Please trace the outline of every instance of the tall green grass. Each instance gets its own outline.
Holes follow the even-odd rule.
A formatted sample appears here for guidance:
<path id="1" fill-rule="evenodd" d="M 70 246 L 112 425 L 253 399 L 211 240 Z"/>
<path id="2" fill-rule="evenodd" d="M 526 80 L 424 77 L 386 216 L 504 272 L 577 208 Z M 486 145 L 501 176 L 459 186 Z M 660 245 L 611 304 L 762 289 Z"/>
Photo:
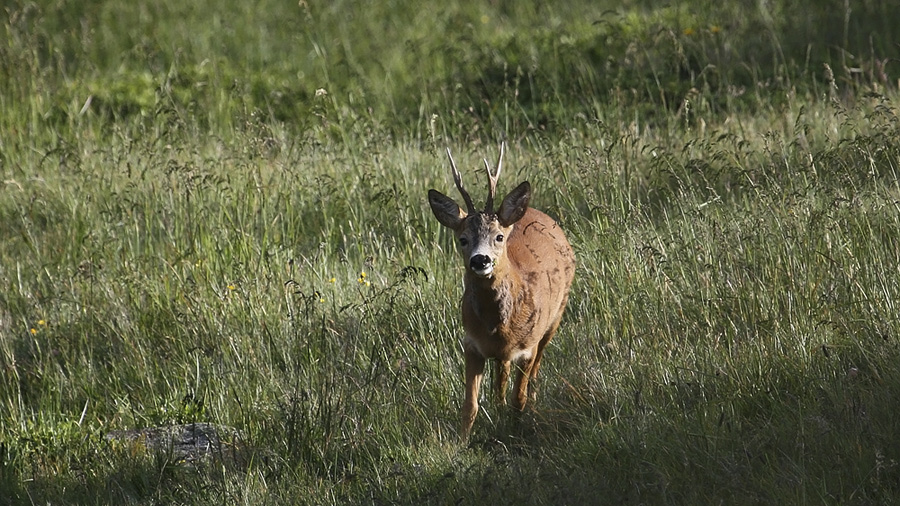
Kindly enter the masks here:
<path id="1" fill-rule="evenodd" d="M 564 10 L 547 3 L 450 3 L 419 10 L 401 2 L 298 4 L 62 2 L 6 5 L 0 51 L 0 229 L 0 504 L 297 503 L 839 503 L 891 502 L 898 494 L 897 398 L 900 279 L 900 127 L 898 121 L 896 19 L 888 2 L 795 7 L 791 4 L 574 3 Z M 579 268 L 566 318 L 542 368 L 536 410 L 520 414 L 485 403 L 469 447 L 456 440 L 462 381 L 458 304 L 461 270 L 453 245 L 424 204 L 426 189 L 452 187 L 442 150 L 451 145 L 471 191 L 481 187 L 478 158 L 493 156 L 502 137 L 511 144 L 503 188 L 528 178 L 536 189 L 534 204 L 558 219 L 576 250 Z M 241 459 L 188 463 L 168 453 L 105 439 L 109 431 L 195 422 L 236 426 Z"/>
<path id="2" fill-rule="evenodd" d="M 743 3 L 571 2 L 562 10 L 552 3 L 454 2 L 422 8 L 396 2 L 319 4 L 278 2 L 248 5 L 195 2 L 189 4 L 104 2 L 11 3 L 6 9 L 4 76 L 11 86 L 3 98 L 15 109 L 7 124 L 33 128 L 84 121 L 82 111 L 117 124 L 150 123 L 160 109 L 172 109 L 217 135 L 229 135 L 248 115 L 341 139 L 355 129 L 377 129 L 420 139 L 436 132 L 476 140 L 569 126 L 577 112 L 617 123 L 634 121 L 667 127 L 691 111 L 720 119 L 729 114 L 783 103 L 788 94 L 827 94 L 832 78 L 847 93 L 897 86 L 895 63 L 897 40 L 890 1 L 872 1 L 855 5 L 835 0 L 813 7 L 782 2 L 750 4 Z M 441 118 L 437 129 L 430 127 L 433 114 Z M 829 64 L 831 77 L 826 79 L 823 64 Z M 33 124 L 39 115 L 48 125 Z"/>

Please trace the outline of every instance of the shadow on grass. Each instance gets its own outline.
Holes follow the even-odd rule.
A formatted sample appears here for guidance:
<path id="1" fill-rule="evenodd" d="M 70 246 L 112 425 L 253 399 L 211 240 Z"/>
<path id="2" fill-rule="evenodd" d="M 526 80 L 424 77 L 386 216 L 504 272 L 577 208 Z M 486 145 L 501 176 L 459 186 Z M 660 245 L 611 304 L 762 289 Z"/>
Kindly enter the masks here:
<path id="1" fill-rule="evenodd" d="M 453 456 L 451 463 L 428 470 L 406 469 L 397 489 L 387 489 L 374 496 L 385 502 L 405 504 L 550 504 L 721 503 L 739 504 L 820 502 L 846 504 L 890 502 L 900 491 L 900 446 L 896 441 L 900 425 L 895 413 L 900 397 L 900 371 L 888 366 L 899 358 L 895 345 L 885 344 L 891 351 L 881 355 L 877 364 L 858 357 L 821 357 L 841 372 L 828 378 L 801 378 L 795 382 L 786 376 L 747 394 L 721 392 L 721 397 L 710 398 L 701 391 L 707 387 L 689 388 L 673 383 L 659 387 L 667 392 L 643 398 L 638 393 L 628 400 L 609 400 L 628 405 L 611 407 L 585 402 L 583 397 L 558 390 L 537 412 L 495 413 L 495 421 L 477 423 L 472 442 Z M 846 360 L 860 365 L 845 369 Z"/>
<path id="2" fill-rule="evenodd" d="M 93 446 L 80 454 L 78 462 L 65 462 L 69 472 L 53 474 L 50 469 L 17 479 L 13 473 L 4 472 L 0 477 L 3 493 L 0 497 L 0 504 L 189 504 L 229 502 L 240 489 L 232 484 L 232 480 L 242 481 L 252 467 L 269 462 L 270 452 L 259 452 L 229 435 L 216 433 L 224 428 L 207 424 L 192 424 L 184 426 L 166 426 L 146 430 L 118 431 L 109 434 L 104 442 Z M 41 462 L 52 468 L 53 462 Z"/>

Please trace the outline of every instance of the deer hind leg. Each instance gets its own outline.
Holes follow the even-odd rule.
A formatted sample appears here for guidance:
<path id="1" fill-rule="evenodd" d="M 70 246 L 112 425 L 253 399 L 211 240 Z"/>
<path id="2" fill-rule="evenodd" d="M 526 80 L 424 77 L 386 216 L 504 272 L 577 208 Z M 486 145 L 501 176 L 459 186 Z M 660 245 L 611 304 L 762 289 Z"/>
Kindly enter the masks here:
<path id="1" fill-rule="evenodd" d="M 480 387 L 483 377 L 485 363 L 485 359 L 476 351 L 466 348 L 465 353 L 465 374 L 466 378 L 465 399 L 462 407 L 461 436 L 463 440 L 467 440 L 471 431 L 478 409 L 478 396 Z"/>
<path id="2" fill-rule="evenodd" d="M 514 390 L 515 396 L 513 406 L 520 411 L 524 409 L 528 398 L 528 384 L 531 377 L 531 372 L 534 366 L 536 353 L 532 353 L 529 357 L 524 359 L 520 362 Z"/>
<path id="3" fill-rule="evenodd" d="M 510 370 L 510 361 L 505 361 L 497 360 L 496 363 L 494 383 L 494 391 L 496 398 L 497 405 L 506 405 L 506 394 Z"/>
<path id="4" fill-rule="evenodd" d="M 537 346 L 534 361 L 530 371 L 531 388 L 530 388 L 528 393 L 531 401 L 534 402 L 536 399 L 536 390 L 534 380 L 536 379 L 545 347 L 549 343 L 556 333 L 560 324 L 561 318 L 555 322 L 545 334 Z"/>

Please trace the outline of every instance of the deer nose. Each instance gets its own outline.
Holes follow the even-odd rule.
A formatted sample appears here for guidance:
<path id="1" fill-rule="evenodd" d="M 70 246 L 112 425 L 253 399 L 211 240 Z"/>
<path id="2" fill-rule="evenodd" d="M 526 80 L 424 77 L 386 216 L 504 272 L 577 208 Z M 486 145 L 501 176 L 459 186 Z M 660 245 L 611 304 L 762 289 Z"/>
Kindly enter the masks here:
<path id="1" fill-rule="evenodd" d="M 488 269 L 492 262 L 489 256 L 483 254 L 479 254 L 471 257 L 470 262 L 470 268 L 474 271 L 478 272 L 482 272 Z"/>

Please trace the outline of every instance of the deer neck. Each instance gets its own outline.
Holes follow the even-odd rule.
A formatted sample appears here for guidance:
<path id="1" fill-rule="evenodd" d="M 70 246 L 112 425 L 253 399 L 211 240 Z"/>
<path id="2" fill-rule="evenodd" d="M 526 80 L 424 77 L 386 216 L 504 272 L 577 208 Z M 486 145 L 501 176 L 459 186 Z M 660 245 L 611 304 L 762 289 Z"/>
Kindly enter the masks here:
<path id="1" fill-rule="evenodd" d="M 480 278 L 470 273 L 466 274 L 465 283 L 472 307 L 481 319 L 486 321 L 496 319 L 496 324 L 500 324 L 509 320 L 515 306 L 516 301 L 520 298 L 522 290 L 522 282 L 517 272 L 511 269 L 506 265 L 501 265 L 496 268 L 490 277 Z"/>

